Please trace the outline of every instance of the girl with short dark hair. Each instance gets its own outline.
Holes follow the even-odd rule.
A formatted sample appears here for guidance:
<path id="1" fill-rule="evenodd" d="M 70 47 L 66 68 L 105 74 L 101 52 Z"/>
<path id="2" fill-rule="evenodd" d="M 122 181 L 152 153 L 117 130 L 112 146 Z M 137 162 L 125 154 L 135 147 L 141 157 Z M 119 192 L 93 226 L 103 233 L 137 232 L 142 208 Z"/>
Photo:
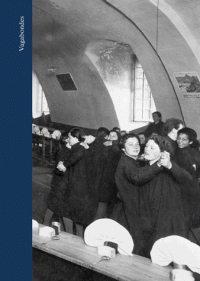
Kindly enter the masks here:
<path id="1" fill-rule="evenodd" d="M 122 137 L 121 143 L 124 153 L 119 161 L 115 177 L 120 196 L 122 201 L 129 230 L 134 240 L 134 253 L 148 257 L 152 246 L 155 241 L 162 237 L 175 234 L 185 237 L 187 234 L 187 228 L 184 215 L 183 204 L 180 191 L 181 185 L 184 181 L 193 179 L 189 173 L 170 160 L 170 156 L 171 147 L 167 140 L 159 136 L 150 137 L 146 144 L 144 152 L 144 157 L 148 164 L 144 167 L 140 167 L 137 159 L 140 149 L 138 137 L 131 135 L 126 135 Z"/>
<path id="2" fill-rule="evenodd" d="M 200 172 L 200 159 L 199 142 L 197 139 L 197 135 L 196 131 L 188 127 L 186 127 L 178 131 L 177 143 L 178 147 L 176 151 L 175 158 L 176 163 L 183 168 L 189 172 L 193 177 L 192 183 L 185 182 L 185 183 L 181 191 L 183 199 L 185 203 L 185 209 L 188 222 L 189 228 L 195 228 L 200 226 L 200 188 L 199 184 Z"/>

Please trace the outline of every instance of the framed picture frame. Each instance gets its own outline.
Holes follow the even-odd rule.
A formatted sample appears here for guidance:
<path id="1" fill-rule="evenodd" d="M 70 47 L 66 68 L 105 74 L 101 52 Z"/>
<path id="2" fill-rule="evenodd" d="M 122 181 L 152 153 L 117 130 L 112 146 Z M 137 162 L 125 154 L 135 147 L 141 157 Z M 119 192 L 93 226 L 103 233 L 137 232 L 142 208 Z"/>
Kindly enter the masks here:
<path id="1" fill-rule="evenodd" d="M 200 93 L 200 79 L 198 74 L 196 73 L 198 72 L 175 72 L 174 75 L 175 78 L 179 87 L 181 92 L 184 93 Z"/>

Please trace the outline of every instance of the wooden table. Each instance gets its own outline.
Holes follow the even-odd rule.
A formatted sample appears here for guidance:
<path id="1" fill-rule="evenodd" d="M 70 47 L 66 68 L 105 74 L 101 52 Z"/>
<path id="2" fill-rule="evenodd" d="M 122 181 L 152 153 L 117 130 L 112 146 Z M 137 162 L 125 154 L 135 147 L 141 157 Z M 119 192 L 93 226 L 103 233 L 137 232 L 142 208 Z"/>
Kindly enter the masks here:
<path id="1" fill-rule="evenodd" d="M 83 238 L 61 231 L 59 236 L 61 240 L 52 240 L 48 238 L 42 237 L 37 234 L 33 233 L 32 242 L 33 247 L 53 255 L 84 267 L 90 269 L 118 280 L 129 281 L 168 281 L 170 280 L 169 276 L 171 268 L 169 267 L 162 267 L 158 265 L 153 264 L 150 259 L 135 255 L 131 257 L 118 254 L 112 259 L 108 261 L 102 261 L 97 264 L 94 263 L 100 260 L 101 256 L 96 252 L 96 248 L 94 247 L 87 246 L 84 242 Z"/>

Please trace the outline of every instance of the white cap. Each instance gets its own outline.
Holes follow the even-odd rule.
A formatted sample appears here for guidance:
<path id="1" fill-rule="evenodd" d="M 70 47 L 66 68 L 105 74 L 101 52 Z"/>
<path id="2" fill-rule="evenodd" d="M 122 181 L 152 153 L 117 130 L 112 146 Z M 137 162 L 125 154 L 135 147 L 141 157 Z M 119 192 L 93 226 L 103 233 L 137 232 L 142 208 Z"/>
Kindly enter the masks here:
<path id="1" fill-rule="evenodd" d="M 61 132 L 59 130 L 55 130 L 52 134 L 52 138 L 57 139 L 59 140 L 61 136 Z"/>
<path id="2" fill-rule="evenodd" d="M 158 264 L 162 266 L 166 266 L 170 264 L 172 262 L 174 262 L 178 264 L 186 265 L 194 272 L 200 273 L 200 246 L 194 243 L 187 239 L 180 236 L 172 235 L 158 240 L 155 242 L 150 253 L 153 264 L 154 263 Z"/>
<path id="3" fill-rule="evenodd" d="M 86 244 L 90 246 L 97 247 L 103 245 L 107 241 L 115 243 L 118 245 L 118 251 L 120 254 L 132 256 L 132 252 L 134 247 L 134 243 L 132 238 L 128 231 L 121 225 L 115 221 L 110 219 L 104 218 L 106 219 L 101 219 L 97 220 L 92 223 L 85 229 L 84 236 L 84 240 Z"/>

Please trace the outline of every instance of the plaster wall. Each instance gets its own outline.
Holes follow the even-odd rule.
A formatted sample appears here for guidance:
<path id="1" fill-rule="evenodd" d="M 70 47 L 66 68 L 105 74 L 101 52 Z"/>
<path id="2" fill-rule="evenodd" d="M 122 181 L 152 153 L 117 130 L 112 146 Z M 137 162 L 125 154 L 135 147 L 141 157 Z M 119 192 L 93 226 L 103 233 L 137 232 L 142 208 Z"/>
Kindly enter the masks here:
<path id="1" fill-rule="evenodd" d="M 198 25 L 191 30 L 187 27 L 188 17 L 184 10 L 180 12 L 180 17 L 178 17 L 178 11 L 179 13 L 181 4 L 171 3 L 174 1 L 163 1 L 161 9 L 157 10 L 156 1 L 136 1 L 124 0 L 123 3 L 118 0 L 108 0 L 108 2 L 133 21 L 137 28 L 142 31 L 144 37 L 148 40 L 161 64 L 163 65 L 163 69 L 160 73 L 161 75 L 165 75 L 165 80 L 171 83 L 173 94 L 170 93 L 170 87 L 164 85 L 160 79 L 159 73 L 156 80 L 155 75 L 158 62 L 152 65 L 154 69 L 150 70 L 150 61 L 147 57 L 151 55 L 151 51 L 147 50 L 147 55 L 141 52 L 137 52 L 137 48 L 133 47 L 133 51 L 135 52 L 143 67 L 154 96 L 157 109 L 163 113 L 165 117 L 177 117 L 175 112 L 180 112 L 181 114 L 179 118 L 183 119 L 186 126 L 194 128 L 200 136 L 200 93 L 183 93 L 179 87 L 174 75 L 178 72 L 184 72 L 182 73 L 192 72 L 196 73 L 199 78 L 200 76 L 199 52 L 200 47 L 195 37 L 195 35 L 198 29 Z M 197 5 L 197 1 L 194 1 L 196 5 L 196 9 L 194 12 L 194 20 L 200 7 Z M 165 2 L 169 2 L 170 5 L 174 4 L 174 9 L 171 7 Z M 175 99 L 176 99 L 179 107 L 175 106 Z M 187 4 L 188 10 L 188 14 L 190 14 L 190 8 Z M 177 18 L 172 18 L 170 17 L 177 14 Z M 170 107 L 173 109 L 174 113 L 171 114 Z M 161 90 L 165 94 L 161 95 Z M 155 88 L 156 86 L 159 91 L 158 92 Z M 147 24 L 148 20 L 151 24 Z M 144 8 L 144 2 L 145 4 L 145 11 Z"/>
<path id="2" fill-rule="evenodd" d="M 195 71 L 200 74 L 199 65 L 193 53 L 185 40 L 177 29 L 164 14 L 160 12 L 159 41 L 156 41 L 156 7 L 149 1 L 117 1 L 95 1 L 89 0 L 83 3 L 77 0 L 71 1 L 62 1 L 34 0 L 32 1 L 46 12 L 42 12 L 35 8 L 33 32 L 33 67 L 46 94 L 53 121 L 91 128 L 97 128 L 102 125 L 111 128 L 121 123 L 123 118 L 128 112 L 125 104 L 124 112 L 119 119 L 120 114 L 115 102 L 120 99 L 116 83 L 107 85 L 103 82 L 100 74 L 85 54 L 87 45 L 100 39 L 107 39 L 130 45 L 134 53 L 141 63 L 153 94 L 157 110 L 162 112 L 164 120 L 170 117 L 183 118 L 187 126 L 192 126 L 200 134 L 197 118 L 200 106 L 199 99 L 192 98 L 188 99 L 184 98 L 174 77 L 174 72 L 185 71 Z M 79 91 L 63 92 L 54 74 L 69 73 L 71 74 Z M 57 68 L 56 73 L 49 73 L 48 69 L 53 66 Z M 130 102 L 130 94 L 125 91 L 126 103 Z M 136 128 L 142 124 L 132 122 L 132 128 Z M 108 87 L 112 88 L 111 92 L 116 93 L 115 97 L 109 94 Z"/>

